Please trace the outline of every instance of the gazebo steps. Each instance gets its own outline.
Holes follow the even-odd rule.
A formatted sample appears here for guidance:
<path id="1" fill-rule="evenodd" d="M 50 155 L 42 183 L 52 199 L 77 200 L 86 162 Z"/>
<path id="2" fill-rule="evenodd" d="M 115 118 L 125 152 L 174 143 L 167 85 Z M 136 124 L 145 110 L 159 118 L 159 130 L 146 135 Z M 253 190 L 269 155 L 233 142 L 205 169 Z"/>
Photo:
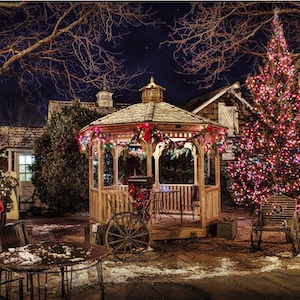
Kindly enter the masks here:
<path id="1" fill-rule="evenodd" d="M 182 223 L 179 216 L 173 215 L 170 217 L 162 216 L 161 220 L 152 224 L 151 239 L 154 241 L 162 240 L 185 239 L 207 237 L 207 229 L 200 228 L 200 223 L 199 218 L 192 220 L 191 216 L 184 218 Z"/>
<path id="2" fill-rule="evenodd" d="M 206 237 L 207 235 L 207 231 L 208 230 L 199 228 L 191 227 L 183 227 L 179 228 L 173 227 L 166 227 L 168 228 L 161 229 L 157 229 L 153 230 L 151 234 L 151 238 L 153 241 L 166 240 L 182 239 L 199 238 Z"/>

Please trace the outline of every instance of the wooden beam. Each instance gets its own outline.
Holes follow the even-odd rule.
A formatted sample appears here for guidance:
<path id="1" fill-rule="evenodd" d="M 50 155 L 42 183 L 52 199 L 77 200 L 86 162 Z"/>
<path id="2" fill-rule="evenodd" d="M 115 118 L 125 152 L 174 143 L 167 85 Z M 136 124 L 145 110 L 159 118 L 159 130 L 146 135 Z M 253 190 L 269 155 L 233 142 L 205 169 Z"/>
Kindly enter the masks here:
<path id="1" fill-rule="evenodd" d="M 218 217 L 220 217 L 221 211 L 221 182 L 220 165 L 220 154 L 218 150 L 219 149 L 216 149 L 215 158 L 215 185 L 219 188 L 218 199 Z"/>

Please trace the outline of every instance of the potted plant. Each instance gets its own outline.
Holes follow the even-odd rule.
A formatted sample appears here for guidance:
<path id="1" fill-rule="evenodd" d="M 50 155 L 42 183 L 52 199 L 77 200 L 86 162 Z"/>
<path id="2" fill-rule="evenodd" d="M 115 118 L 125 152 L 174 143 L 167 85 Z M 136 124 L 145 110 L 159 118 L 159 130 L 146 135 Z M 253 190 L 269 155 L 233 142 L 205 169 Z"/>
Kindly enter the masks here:
<path id="1" fill-rule="evenodd" d="M 217 237 L 222 238 L 233 240 L 236 237 L 237 233 L 237 218 L 232 215 L 230 216 L 225 216 L 219 219 L 217 223 Z"/>
<path id="2" fill-rule="evenodd" d="M 1 221 L 0 226 L 5 226 L 6 218 L 6 212 L 9 212 L 13 207 L 13 201 L 11 198 L 12 192 L 14 188 L 18 185 L 18 183 L 17 179 L 7 173 L 4 173 L 1 169 L 0 172 L 0 207 Z"/>

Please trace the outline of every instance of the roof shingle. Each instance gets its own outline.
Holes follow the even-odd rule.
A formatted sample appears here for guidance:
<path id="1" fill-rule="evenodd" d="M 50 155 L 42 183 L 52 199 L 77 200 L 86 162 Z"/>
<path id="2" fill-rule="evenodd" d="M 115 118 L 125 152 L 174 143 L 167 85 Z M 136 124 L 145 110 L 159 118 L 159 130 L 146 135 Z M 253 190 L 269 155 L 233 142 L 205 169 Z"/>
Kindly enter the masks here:
<path id="1" fill-rule="evenodd" d="M 0 126 L 0 150 L 2 150 L 6 148 L 16 148 L 29 149 L 33 149 L 35 139 L 40 136 L 43 132 L 45 128 L 36 127 L 32 128 L 24 127 L 16 127 L 4 126 Z"/>
<path id="2" fill-rule="evenodd" d="M 110 125 L 125 124 L 147 122 L 159 123 L 192 124 L 209 124 L 218 126 L 222 126 L 218 123 L 207 119 L 165 102 L 149 102 L 147 103 L 141 103 L 133 105 L 110 114 L 98 119 L 90 124 L 91 126 L 104 125 Z"/>

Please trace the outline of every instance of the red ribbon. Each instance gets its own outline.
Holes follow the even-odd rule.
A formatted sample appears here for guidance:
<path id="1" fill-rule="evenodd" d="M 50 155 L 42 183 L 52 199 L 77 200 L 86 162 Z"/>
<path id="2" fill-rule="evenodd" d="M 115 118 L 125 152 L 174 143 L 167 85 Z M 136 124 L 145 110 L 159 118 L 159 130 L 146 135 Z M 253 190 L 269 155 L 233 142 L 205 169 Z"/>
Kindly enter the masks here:
<path id="1" fill-rule="evenodd" d="M 146 124 L 141 125 L 141 128 L 144 129 L 144 135 L 143 140 L 144 138 L 145 142 L 149 142 L 151 138 L 151 130 L 155 129 L 154 128 L 154 126 L 152 125 Z"/>
<path id="2" fill-rule="evenodd" d="M 214 126 L 208 125 L 207 125 L 206 129 L 211 133 L 212 133 L 214 128 L 212 127 Z"/>

